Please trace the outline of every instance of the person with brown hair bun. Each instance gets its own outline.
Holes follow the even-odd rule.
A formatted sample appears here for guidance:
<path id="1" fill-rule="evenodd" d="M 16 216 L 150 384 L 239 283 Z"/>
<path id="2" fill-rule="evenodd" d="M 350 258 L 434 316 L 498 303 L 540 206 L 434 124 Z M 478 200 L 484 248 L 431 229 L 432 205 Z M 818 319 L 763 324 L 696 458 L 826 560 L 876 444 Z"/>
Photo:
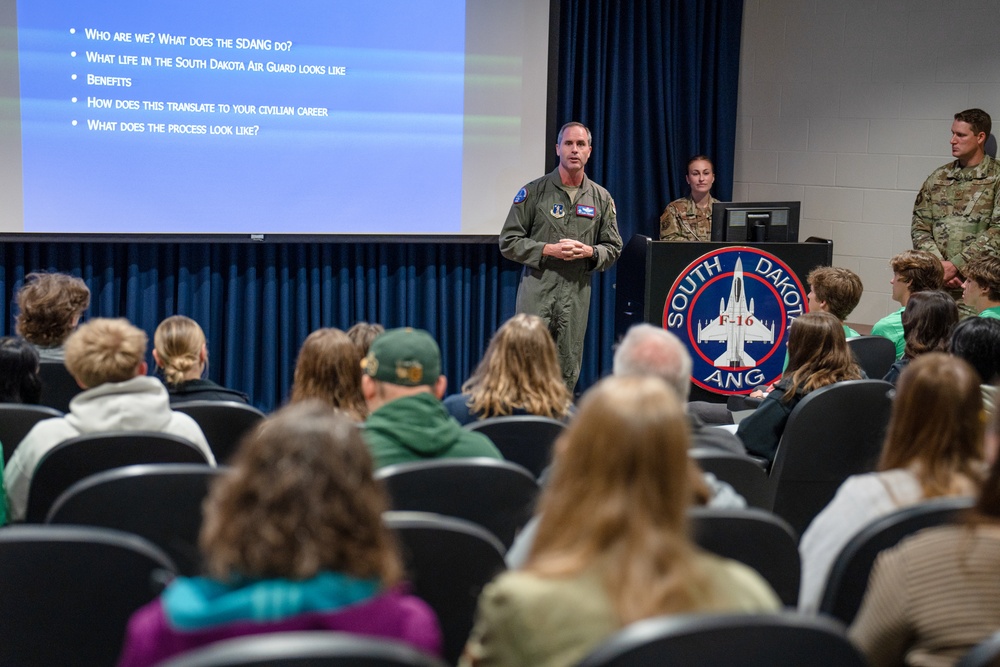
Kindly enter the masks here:
<path id="1" fill-rule="evenodd" d="M 800 611 L 815 611 L 818 607 L 827 576 L 834 559 L 851 538 L 868 523 L 895 510 L 935 497 L 976 495 L 982 478 L 983 442 L 983 413 L 979 374 L 965 361 L 940 352 L 932 352 L 918 357 L 902 373 L 897 388 L 885 442 L 876 472 L 851 476 L 841 485 L 833 499 L 804 532 L 800 545 L 802 576 L 799 604 Z"/>
<path id="2" fill-rule="evenodd" d="M 720 202 L 711 195 L 711 188 L 715 180 L 714 165 L 706 155 L 696 155 L 689 159 L 686 168 L 685 178 L 690 188 L 689 195 L 670 202 L 660 217 L 659 239 L 666 241 L 711 241 L 713 205 Z"/>
<path id="3" fill-rule="evenodd" d="M 240 392 L 223 387 L 210 380 L 204 378 L 208 364 L 207 345 L 205 335 L 198 323 L 184 315 L 174 315 L 163 320 L 154 333 L 154 348 L 152 354 L 157 367 L 162 371 L 172 405 L 197 400 L 233 401 L 247 404 L 247 396 Z"/>
<path id="4" fill-rule="evenodd" d="M 362 358 L 366 356 L 374 339 L 379 335 L 385 331 L 384 325 L 376 323 L 371 323 L 363 321 L 358 321 L 346 331 L 346 335 L 357 345 Z"/>
<path id="5" fill-rule="evenodd" d="M 483 357 L 473 374 L 462 386 L 462 393 L 448 398 L 443 402 L 450 414 L 463 424 L 491 417 L 510 415 L 534 415 L 563 420 L 569 416 L 572 404 L 572 395 L 563 381 L 554 342 L 543 320 L 536 315 L 518 314 L 503 324 L 493 336 Z"/>
<path id="6" fill-rule="evenodd" d="M 946 351 L 953 331 L 959 320 L 959 308 L 949 294 L 940 290 L 929 290 L 912 294 L 908 300 L 901 317 L 905 344 L 903 356 L 893 364 L 883 379 L 895 385 L 903 369 L 915 358 L 923 354 L 934 351 Z"/>
<path id="7" fill-rule="evenodd" d="M 403 641 L 439 655 L 442 637 L 434 614 L 424 602 L 402 591 L 402 565 L 393 537 L 381 519 L 389 505 L 384 488 L 374 480 L 372 460 L 355 425 L 320 401 L 306 401 L 283 408 L 245 437 L 228 471 L 215 482 L 204 505 L 204 519 L 199 540 L 207 576 L 175 578 L 160 597 L 137 611 L 130 621 L 118 667 L 147 667 L 182 652 L 229 638 L 254 634 L 294 631 L 338 631 Z"/>
<path id="8" fill-rule="evenodd" d="M 996 455 L 1000 426 L 997 413 L 991 423 L 986 439 L 992 466 L 980 491 L 974 510 L 963 521 L 924 530 L 880 554 L 874 565 L 862 605 L 848 635 L 866 656 L 873 667 L 904 665 L 911 667 L 927 665 L 953 665 L 976 644 L 989 638 L 1000 626 L 1000 467 Z"/>
<path id="9" fill-rule="evenodd" d="M 767 459 L 769 466 L 772 462 L 789 416 L 796 405 L 810 392 L 839 381 L 861 379 L 861 371 L 847 345 L 843 325 L 839 319 L 829 312 L 804 313 L 793 321 L 789 335 L 788 348 L 789 363 L 782 377 L 754 412 L 741 421 L 736 432 L 750 454 Z"/>
<path id="10" fill-rule="evenodd" d="M 82 279 L 62 273 L 29 273 L 16 296 L 19 312 L 16 318 L 15 331 L 38 349 L 40 360 L 62 361 L 64 357 L 64 343 L 77 326 L 82 315 L 90 305 L 90 291 Z"/>
<path id="11" fill-rule="evenodd" d="M 294 403 L 306 399 L 319 399 L 358 423 L 364 421 L 369 414 L 361 388 L 361 364 L 362 356 L 358 347 L 343 331 L 335 328 L 323 328 L 312 332 L 305 340 L 299 352 L 294 372 L 290 401 Z"/>
<path id="12" fill-rule="evenodd" d="M 702 552 L 688 537 L 686 513 L 692 501 L 687 418 L 675 392 L 661 379 L 653 377 L 611 377 L 598 383 L 584 395 L 579 411 L 557 443 L 551 480 L 540 499 L 538 532 L 523 570 L 505 572 L 482 591 L 475 625 L 460 663 L 467 667 L 478 665 L 551 667 L 575 664 L 613 633 L 629 623 L 662 614 L 776 611 L 778 598 L 757 573 L 744 565 Z"/>

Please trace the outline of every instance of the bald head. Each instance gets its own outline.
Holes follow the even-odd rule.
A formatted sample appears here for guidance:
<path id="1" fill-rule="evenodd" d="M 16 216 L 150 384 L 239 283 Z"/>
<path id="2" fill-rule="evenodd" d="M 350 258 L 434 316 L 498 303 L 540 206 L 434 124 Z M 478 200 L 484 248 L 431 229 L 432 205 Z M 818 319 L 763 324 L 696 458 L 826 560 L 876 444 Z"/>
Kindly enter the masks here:
<path id="1" fill-rule="evenodd" d="M 666 330 L 649 324 L 639 324 L 631 327 L 618 346 L 613 359 L 613 375 L 618 376 L 656 376 L 666 381 L 677 393 L 683 401 L 687 401 L 690 389 L 690 377 L 692 369 L 692 360 L 684 344 L 678 337 Z"/>

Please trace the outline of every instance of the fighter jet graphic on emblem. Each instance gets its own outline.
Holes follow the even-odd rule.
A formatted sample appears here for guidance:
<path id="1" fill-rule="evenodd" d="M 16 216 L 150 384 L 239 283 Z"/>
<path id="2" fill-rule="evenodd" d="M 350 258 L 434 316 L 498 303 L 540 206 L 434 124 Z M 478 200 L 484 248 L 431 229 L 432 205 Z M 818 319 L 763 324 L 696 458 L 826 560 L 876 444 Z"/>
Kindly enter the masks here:
<path id="1" fill-rule="evenodd" d="M 768 327 L 754 315 L 755 306 L 753 297 L 747 307 L 744 288 L 744 276 L 742 259 L 738 258 L 736 262 L 728 301 L 720 300 L 719 316 L 714 318 L 704 325 L 699 321 L 698 326 L 697 341 L 701 343 L 712 341 L 726 341 L 726 352 L 714 360 L 714 366 L 723 368 L 752 367 L 758 363 L 744 350 L 747 341 L 773 343 L 775 337 L 774 322 Z"/>

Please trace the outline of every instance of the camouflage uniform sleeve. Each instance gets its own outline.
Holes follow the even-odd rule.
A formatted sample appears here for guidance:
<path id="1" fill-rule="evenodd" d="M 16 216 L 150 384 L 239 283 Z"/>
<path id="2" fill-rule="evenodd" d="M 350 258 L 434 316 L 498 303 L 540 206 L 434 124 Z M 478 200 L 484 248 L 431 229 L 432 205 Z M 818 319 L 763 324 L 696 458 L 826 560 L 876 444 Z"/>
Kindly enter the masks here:
<path id="1" fill-rule="evenodd" d="M 924 183 L 917 195 L 914 205 L 911 226 L 911 234 L 913 249 L 929 252 L 940 259 L 944 258 L 934 239 L 933 230 L 935 218 L 933 208 L 932 185 L 934 181 L 934 171 Z"/>
<path id="2" fill-rule="evenodd" d="M 683 241 L 687 239 L 681 230 L 678 219 L 678 212 L 671 201 L 664 210 L 660 217 L 659 240 L 668 241 Z"/>
<path id="3" fill-rule="evenodd" d="M 990 192 L 986 193 L 988 197 L 977 204 L 989 210 L 986 226 L 970 243 L 966 244 L 961 252 L 948 259 L 960 270 L 970 260 L 978 255 L 985 254 L 996 256 L 1000 255 L 1000 172 L 990 185 Z"/>

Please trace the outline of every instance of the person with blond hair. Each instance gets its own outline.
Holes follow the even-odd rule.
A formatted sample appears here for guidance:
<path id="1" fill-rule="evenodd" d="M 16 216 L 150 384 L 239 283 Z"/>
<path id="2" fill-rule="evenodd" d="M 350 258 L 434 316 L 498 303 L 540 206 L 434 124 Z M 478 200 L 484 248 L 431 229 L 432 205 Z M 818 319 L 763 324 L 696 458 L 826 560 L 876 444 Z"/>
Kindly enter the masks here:
<path id="1" fill-rule="evenodd" d="M 3 473 L 13 520 L 24 518 L 31 480 L 37 466 L 48 452 L 65 440 L 85 434 L 127 431 L 152 431 L 168 433 L 187 439 L 200 449 L 212 465 L 215 460 L 201 429 L 191 417 L 171 410 L 166 389 L 157 379 L 147 376 L 146 352 L 148 340 L 147 334 L 124 319 L 97 318 L 79 327 L 66 341 L 65 362 L 67 370 L 84 390 L 71 401 L 69 413 L 63 417 L 41 420 L 28 433 L 14 452 Z"/>
<path id="2" fill-rule="evenodd" d="M 572 395 L 562 379 L 556 347 L 546 325 L 540 317 L 521 313 L 514 316 L 502 325 L 492 338 L 482 359 L 473 374 L 461 387 L 462 393 L 448 398 L 443 402 L 450 414 L 463 424 L 491 417 L 513 415 L 533 415 L 563 420 L 569 416 L 572 404 Z"/>
<path id="3" fill-rule="evenodd" d="M 208 364 L 207 344 L 205 334 L 197 322 L 183 315 L 174 315 L 163 320 L 154 332 L 154 348 L 152 353 L 155 363 L 162 374 L 169 393 L 171 405 L 200 400 L 229 401 L 247 403 L 247 396 L 241 392 L 223 387 L 204 377 Z"/>
<path id="4" fill-rule="evenodd" d="M 892 289 L 892 299 L 900 304 L 900 309 L 882 318 L 874 324 L 871 333 L 888 338 L 896 345 L 896 358 L 901 358 L 905 351 L 905 338 L 902 321 L 902 315 L 911 295 L 922 291 L 941 290 L 944 285 L 944 269 L 939 258 L 928 252 L 920 250 L 907 250 L 896 255 L 889 262 L 894 275 L 890 281 Z"/>
<path id="5" fill-rule="evenodd" d="M 244 438 L 229 470 L 214 483 L 205 504 L 199 544 L 204 560 L 205 576 L 176 578 L 159 598 L 136 611 L 129 623 L 118 667 L 143 667 L 159 664 L 168 657 L 225 639 L 254 634 L 295 631 L 337 631 L 402 641 L 430 653 L 440 654 L 441 634 L 433 611 L 421 600 L 405 593 L 402 563 L 393 537 L 381 519 L 389 504 L 384 488 L 374 480 L 372 460 L 354 423 L 319 400 L 306 400 L 281 409 Z"/>
<path id="6" fill-rule="evenodd" d="M 538 532 L 523 569 L 502 574 L 482 591 L 476 622 L 460 664 L 470 667 L 479 665 L 544 667 L 575 664 L 600 643 L 628 623 L 663 614 L 776 611 L 778 598 L 757 573 L 744 565 L 700 551 L 688 536 L 686 514 L 692 500 L 686 415 L 676 393 L 660 378 L 648 377 L 614 377 L 603 380 L 585 394 L 578 412 L 557 444 L 552 477 L 540 500 Z"/>
<path id="7" fill-rule="evenodd" d="M 842 322 L 832 314 L 824 312 L 808 312 L 792 321 L 788 343 L 789 364 L 782 377 L 754 411 L 739 423 L 736 432 L 749 453 L 766 459 L 769 465 L 773 462 L 777 448 L 791 412 L 808 393 L 839 381 L 861 379 L 861 371 L 847 344 Z"/>
<path id="8" fill-rule="evenodd" d="M 802 571 L 799 605 L 800 611 L 815 611 L 818 607 L 828 573 L 836 556 L 852 537 L 870 522 L 893 511 L 928 499 L 946 496 L 971 496 L 977 493 L 982 478 L 984 425 L 979 375 L 967 362 L 941 352 L 930 352 L 915 359 L 902 373 L 897 387 L 888 429 L 877 472 L 851 476 L 841 485 L 833 499 L 807 528 L 800 543 Z"/>
<path id="9" fill-rule="evenodd" d="M 1000 257 L 984 255 L 970 261 L 961 269 L 965 279 L 963 285 L 963 302 L 977 313 L 979 317 L 996 319 L 1000 319 Z"/>
<path id="10" fill-rule="evenodd" d="M 318 399 L 357 422 L 364 421 L 369 414 L 361 388 L 361 364 L 362 356 L 358 347 L 343 331 L 335 328 L 323 328 L 312 332 L 305 340 L 299 352 L 294 372 L 290 401 L 294 403 L 307 399 Z"/>
<path id="11" fill-rule="evenodd" d="M 40 359 L 60 361 L 64 359 L 64 342 L 77 326 L 82 315 L 90 305 L 90 291 L 82 279 L 62 273 L 29 273 L 16 296 L 19 312 L 15 321 L 15 331 L 38 350 Z"/>

